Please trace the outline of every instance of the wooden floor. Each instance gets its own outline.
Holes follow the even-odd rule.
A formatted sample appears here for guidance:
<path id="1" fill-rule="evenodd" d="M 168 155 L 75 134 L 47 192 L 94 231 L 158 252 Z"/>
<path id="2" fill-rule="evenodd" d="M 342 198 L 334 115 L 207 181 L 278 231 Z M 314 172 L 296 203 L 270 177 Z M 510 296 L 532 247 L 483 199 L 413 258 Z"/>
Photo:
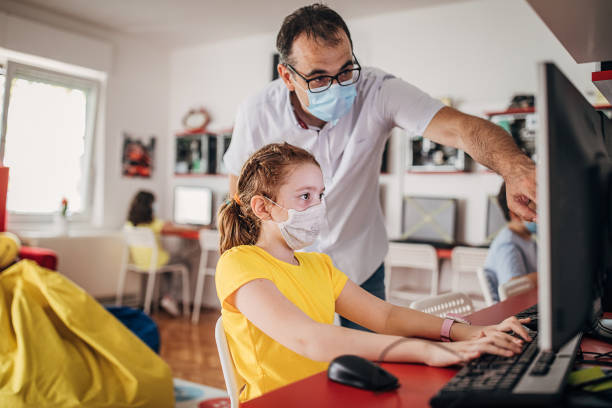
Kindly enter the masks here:
<path id="1" fill-rule="evenodd" d="M 161 356 L 168 364 L 172 370 L 174 377 L 218 388 L 225 389 L 225 385 L 214 337 L 214 329 L 216 321 L 220 315 L 220 311 L 215 309 L 203 309 L 200 315 L 199 323 L 196 325 L 192 324 L 190 319 L 182 316 L 174 318 L 162 311 L 157 312 L 151 316 L 158 325 L 161 338 Z"/>

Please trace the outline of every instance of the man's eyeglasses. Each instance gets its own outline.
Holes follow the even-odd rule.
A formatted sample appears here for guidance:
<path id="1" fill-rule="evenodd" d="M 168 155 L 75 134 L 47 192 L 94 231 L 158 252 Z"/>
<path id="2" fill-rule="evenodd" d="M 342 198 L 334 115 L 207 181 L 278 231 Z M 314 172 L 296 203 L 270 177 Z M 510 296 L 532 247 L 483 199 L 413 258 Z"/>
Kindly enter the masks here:
<path id="1" fill-rule="evenodd" d="M 289 68 L 307 83 L 308 90 L 313 93 L 318 93 L 323 92 L 330 88 L 335 80 L 340 86 L 348 86 L 357 82 L 360 76 L 361 68 L 355 56 L 353 55 L 354 60 L 353 67 L 344 70 L 334 76 L 323 75 L 308 79 L 289 64 L 286 64 Z"/>

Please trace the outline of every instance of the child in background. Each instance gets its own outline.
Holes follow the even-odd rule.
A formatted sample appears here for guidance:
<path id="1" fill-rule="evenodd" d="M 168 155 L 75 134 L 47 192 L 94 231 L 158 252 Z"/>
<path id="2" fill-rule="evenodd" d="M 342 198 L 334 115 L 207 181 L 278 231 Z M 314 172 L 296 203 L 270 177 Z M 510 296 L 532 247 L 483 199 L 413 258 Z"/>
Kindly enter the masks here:
<path id="1" fill-rule="evenodd" d="M 522 276 L 527 276 L 537 287 L 537 244 L 534 236 L 537 232 L 537 224 L 533 222 L 525 222 L 510 211 L 507 204 L 506 189 L 505 183 L 503 183 L 497 197 L 498 202 L 507 222 L 506 226 L 500 231 L 492 242 L 485 261 L 484 270 L 492 299 L 496 302 L 500 300 L 498 288 L 505 283 Z"/>
<path id="2" fill-rule="evenodd" d="M 131 203 L 128 215 L 127 225 L 138 227 L 146 227 L 152 229 L 155 235 L 158 247 L 157 268 L 167 264 L 171 259 L 169 253 L 165 250 L 161 244 L 161 234 L 165 232 L 179 232 L 183 230 L 190 230 L 187 228 L 176 226 L 170 222 L 166 222 L 155 217 L 154 210 L 155 195 L 152 192 L 140 190 L 134 197 Z M 160 289 L 163 294 L 160 304 L 167 312 L 173 316 L 179 316 L 179 311 L 176 299 L 180 289 L 178 280 L 169 272 L 164 274 Z M 143 269 L 148 269 L 149 267 L 152 254 L 150 249 L 138 247 L 129 247 L 131 259 L 133 264 Z M 185 263 L 180 259 L 173 259 L 171 263 Z"/>
<path id="3" fill-rule="evenodd" d="M 329 256 L 321 253 L 295 252 L 312 244 L 320 231 L 324 231 L 343 214 L 326 214 L 322 173 L 318 163 L 308 151 L 284 143 L 267 145 L 253 154 L 243 166 L 234 198 L 221 207 L 218 217 L 221 255 L 215 276 L 217 291 L 222 307 L 223 324 L 236 369 L 246 383 L 239 398 L 244 401 L 326 369 L 329 361 L 342 354 L 355 354 L 374 361 L 385 348 L 403 337 L 420 337 L 397 345 L 388 352 L 385 361 L 424 363 L 433 366 L 448 366 L 472 359 L 483 353 L 510 356 L 520 351 L 523 341 L 503 332 L 513 330 L 527 341 L 531 340 L 520 321 L 513 316 L 494 326 L 470 326 L 390 304 L 370 294 L 348 279 L 346 275 L 334 267 Z M 373 331 L 365 332 L 332 325 L 335 312 Z M 355 226 L 355 238 L 368 233 Z M 439 343 L 440 339 L 455 342 Z"/>

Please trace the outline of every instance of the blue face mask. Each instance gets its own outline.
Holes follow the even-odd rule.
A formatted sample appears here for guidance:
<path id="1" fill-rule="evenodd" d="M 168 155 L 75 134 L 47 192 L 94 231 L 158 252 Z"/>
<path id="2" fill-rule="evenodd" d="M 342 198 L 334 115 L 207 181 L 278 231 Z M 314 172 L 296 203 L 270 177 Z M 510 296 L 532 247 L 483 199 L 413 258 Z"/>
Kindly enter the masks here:
<path id="1" fill-rule="evenodd" d="M 335 123 L 350 110 L 354 102 L 356 95 L 356 84 L 341 86 L 335 83 L 328 90 L 318 93 L 313 93 L 308 90 L 309 105 L 307 108 L 310 113 L 322 121 Z"/>
<path id="2" fill-rule="evenodd" d="M 533 222 L 525 222 L 524 224 L 528 231 L 532 234 L 537 234 L 537 223 Z"/>

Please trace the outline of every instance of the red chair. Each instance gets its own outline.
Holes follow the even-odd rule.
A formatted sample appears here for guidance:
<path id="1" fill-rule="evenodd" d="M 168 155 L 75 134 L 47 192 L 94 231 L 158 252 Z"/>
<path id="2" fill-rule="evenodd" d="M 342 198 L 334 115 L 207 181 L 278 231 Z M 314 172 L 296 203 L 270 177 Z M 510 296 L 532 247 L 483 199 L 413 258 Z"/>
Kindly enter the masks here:
<path id="1" fill-rule="evenodd" d="M 49 249 L 32 247 L 22 246 L 19 252 L 19 257 L 23 259 L 29 259 L 33 260 L 43 267 L 54 270 L 57 270 L 58 259 L 57 254 L 53 251 Z M 0 167 L 0 231 L 6 231 L 6 204 L 8 183 L 9 169 L 8 167 Z"/>

